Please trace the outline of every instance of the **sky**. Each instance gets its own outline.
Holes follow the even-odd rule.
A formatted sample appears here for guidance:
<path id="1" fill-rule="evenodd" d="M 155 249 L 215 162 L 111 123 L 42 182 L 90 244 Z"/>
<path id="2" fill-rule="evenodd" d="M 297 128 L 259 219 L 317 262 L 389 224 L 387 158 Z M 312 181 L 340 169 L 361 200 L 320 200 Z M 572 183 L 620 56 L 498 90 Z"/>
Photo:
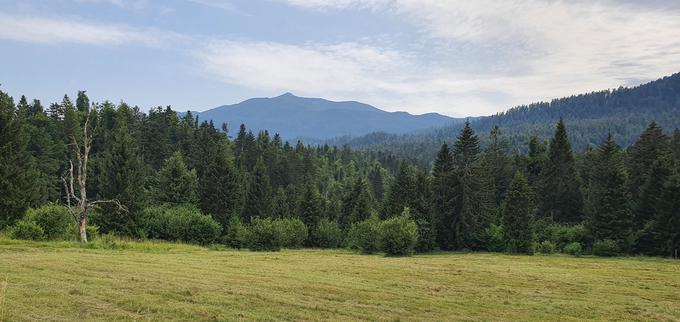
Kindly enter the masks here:
<path id="1" fill-rule="evenodd" d="M 65 0 L 0 0 L 0 89 L 17 98 L 21 95 L 41 99 L 44 105 L 60 101 L 64 94 L 74 97 L 78 90 L 86 90 L 92 101 L 125 102 L 145 108 L 170 105 L 176 110 L 204 110 L 254 97 L 273 97 L 289 91 L 299 96 L 361 101 L 389 111 L 406 111 L 416 114 L 435 112 L 456 117 L 487 115 L 505 110 L 513 106 L 621 86 L 633 86 L 680 72 L 680 1 L 674 0 L 475 0 Z"/>

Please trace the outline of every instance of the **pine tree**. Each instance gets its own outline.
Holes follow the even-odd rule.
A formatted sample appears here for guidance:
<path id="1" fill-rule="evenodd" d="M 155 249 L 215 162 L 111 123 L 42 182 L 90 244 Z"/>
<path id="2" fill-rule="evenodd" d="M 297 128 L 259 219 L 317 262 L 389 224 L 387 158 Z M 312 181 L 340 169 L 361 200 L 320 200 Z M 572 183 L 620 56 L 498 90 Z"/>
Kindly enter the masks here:
<path id="1" fill-rule="evenodd" d="M 442 249 L 450 249 L 454 248 L 453 234 L 452 229 L 453 225 L 455 192 L 454 188 L 456 185 L 453 170 L 453 158 L 446 144 L 443 144 L 433 165 L 431 186 L 432 198 L 432 210 L 437 228 L 437 242 Z"/>
<path id="2" fill-rule="evenodd" d="M 310 181 L 305 184 L 303 193 L 298 204 L 297 211 L 298 215 L 300 218 L 310 230 L 314 229 L 323 217 L 323 201 L 316 186 L 313 182 Z"/>
<path id="3" fill-rule="evenodd" d="M 415 180 L 411 168 L 406 161 L 402 161 L 400 164 L 398 173 L 391 185 L 387 199 L 383 207 L 383 211 L 381 215 L 382 219 L 386 219 L 398 216 L 403 212 L 404 208 L 412 206 L 416 194 L 415 187 Z"/>
<path id="4" fill-rule="evenodd" d="M 291 217 L 290 207 L 288 203 L 288 199 L 285 191 L 282 187 L 278 187 L 276 191 L 272 200 L 272 217 L 277 218 L 287 218 Z"/>
<path id="5" fill-rule="evenodd" d="M 529 141 L 528 162 L 526 167 L 526 171 L 528 175 L 527 179 L 532 187 L 536 187 L 539 180 L 541 172 L 544 166 L 547 159 L 545 144 L 539 140 L 536 136 L 531 136 Z"/>
<path id="6" fill-rule="evenodd" d="M 342 228 L 349 228 L 354 223 L 362 221 L 370 216 L 371 212 L 373 211 L 372 206 L 373 203 L 368 184 L 364 177 L 357 177 L 352 184 L 347 187 L 342 199 L 341 214 L 339 223 Z"/>
<path id="7" fill-rule="evenodd" d="M 506 243 L 506 250 L 511 253 L 524 253 L 529 254 L 533 253 L 532 247 L 533 235 L 532 229 L 533 225 L 532 220 L 534 207 L 531 195 L 531 190 L 525 177 L 522 173 L 518 171 L 511 182 L 504 200 L 502 211 L 503 227 L 504 238 Z"/>
<path id="8" fill-rule="evenodd" d="M 252 176 L 248 190 L 243 221 L 249 223 L 254 218 L 259 217 L 264 218 L 270 216 L 272 204 L 272 190 L 266 167 L 262 158 L 259 158 L 253 170 Z"/>
<path id="9" fill-rule="evenodd" d="M 630 173 L 630 190 L 634 201 L 639 203 L 642 195 L 644 194 L 644 188 L 645 184 L 648 180 L 656 162 L 658 162 L 668 154 L 668 137 L 664 134 L 662 129 L 653 121 L 640 136 L 640 137 L 629 149 L 629 163 L 628 165 Z"/>
<path id="10" fill-rule="evenodd" d="M 676 128 L 673 133 L 673 134 L 670 145 L 670 149 L 677 168 L 680 168 L 680 129 Z"/>
<path id="11" fill-rule="evenodd" d="M 422 171 L 417 171 L 415 182 L 416 190 L 416 198 L 413 205 L 410 209 L 411 216 L 418 228 L 418 240 L 416 247 L 416 252 L 428 252 L 437 248 L 437 229 L 431 202 L 432 198 L 431 183 L 427 174 Z"/>
<path id="12" fill-rule="evenodd" d="M 485 154 L 485 161 L 491 171 L 491 176 L 496 205 L 500 205 L 501 202 L 508 187 L 511 174 L 510 164 L 506 154 L 507 144 L 501 137 L 500 127 L 495 126 L 490 133 L 490 142 Z"/>
<path id="13" fill-rule="evenodd" d="M 581 182 L 576 169 L 575 161 L 567 135 L 566 128 L 561 118 L 557 125 L 555 135 L 550 144 L 547 162 L 541 172 L 541 177 L 539 195 L 541 199 L 540 209 L 541 215 L 551 218 L 556 222 L 565 223 L 575 223 L 581 220 L 583 208 L 583 198 L 580 190 Z"/>
<path id="14" fill-rule="evenodd" d="M 653 226 L 653 233 L 654 237 L 657 242 L 657 246 L 658 254 L 678 258 L 680 255 L 680 175 L 674 174 L 663 187 L 659 200 L 656 206 L 656 215 Z"/>
<path id="15" fill-rule="evenodd" d="M 24 212 L 38 197 L 34 188 L 33 181 L 37 172 L 30 156 L 26 149 L 28 139 L 24 131 L 21 120 L 17 114 L 14 103 L 11 97 L 0 90 L 0 210 L 0 229 L 12 223 L 23 216 Z"/>
<path id="16" fill-rule="evenodd" d="M 453 159 L 453 169 L 455 180 L 453 205 L 454 206 L 451 224 L 453 249 L 476 248 L 481 246 L 480 239 L 487 226 L 492 222 L 493 210 L 493 190 L 489 176 L 489 170 L 480 159 L 479 140 L 467 122 L 454 144 Z"/>
<path id="17" fill-rule="evenodd" d="M 110 146 L 98 156 L 96 160 L 97 196 L 102 199 L 116 199 L 127 208 L 123 212 L 114 205 L 102 205 L 103 210 L 96 221 L 103 232 L 114 232 L 137 236 L 139 229 L 139 215 L 147 202 L 147 192 L 145 188 L 145 166 L 138 150 L 138 144 L 132 136 L 125 122 L 121 122 L 117 126 L 112 137 L 114 138 Z"/>
<path id="18" fill-rule="evenodd" d="M 623 157 L 619 147 L 614 141 L 610 133 L 607 138 L 599 147 L 596 154 L 589 186 L 588 210 L 589 209 L 588 225 L 595 239 L 599 240 L 612 239 L 623 245 L 630 238 L 632 223 L 632 213 L 630 205 L 630 195 L 628 191 L 627 174 Z"/>
<path id="19" fill-rule="evenodd" d="M 164 163 L 160 170 L 157 172 L 153 192 L 155 202 L 178 205 L 197 205 L 199 201 L 198 194 L 198 179 L 195 169 L 189 170 L 181 153 L 177 151 L 170 156 Z"/>

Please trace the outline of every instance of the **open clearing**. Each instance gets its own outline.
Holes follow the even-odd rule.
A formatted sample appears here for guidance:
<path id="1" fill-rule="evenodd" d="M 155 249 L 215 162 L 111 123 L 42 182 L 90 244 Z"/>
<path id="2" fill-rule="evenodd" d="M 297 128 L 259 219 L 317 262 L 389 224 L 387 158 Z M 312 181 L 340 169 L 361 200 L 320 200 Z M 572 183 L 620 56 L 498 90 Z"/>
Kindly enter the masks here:
<path id="1" fill-rule="evenodd" d="M 0 239 L 0 321 L 93 320 L 415 320 L 680 320 L 680 261 L 645 258 L 576 258 L 561 256 L 515 256 L 480 253 L 464 254 L 444 253 L 401 258 L 388 258 L 377 255 L 360 255 L 344 250 L 286 250 L 276 253 L 209 249 L 184 245 L 156 243 L 128 243 L 125 249 L 88 249 L 72 243 L 33 243 Z"/>

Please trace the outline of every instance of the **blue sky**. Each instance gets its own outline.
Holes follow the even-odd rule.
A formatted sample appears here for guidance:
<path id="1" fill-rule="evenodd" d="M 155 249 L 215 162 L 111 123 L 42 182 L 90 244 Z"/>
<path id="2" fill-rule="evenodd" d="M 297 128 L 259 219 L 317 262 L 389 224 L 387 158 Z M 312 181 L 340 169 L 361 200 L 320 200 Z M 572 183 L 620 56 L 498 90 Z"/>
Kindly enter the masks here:
<path id="1" fill-rule="evenodd" d="M 178 110 L 202 110 L 255 97 L 272 97 L 289 91 L 301 96 L 362 101 L 390 111 L 402 110 L 416 113 L 437 112 L 453 116 L 488 115 L 516 105 L 595 90 L 635 85 L 680 71 L 680 1 L 584 0 L 480 0 L 476 1 L 440 0 L 158 0 L 0 0 L 0 88 L 16 97 L 24 94 L 48 104 L 85 88 L 93 101 L 124 101 L 144 108 L 171 105 Z"/>

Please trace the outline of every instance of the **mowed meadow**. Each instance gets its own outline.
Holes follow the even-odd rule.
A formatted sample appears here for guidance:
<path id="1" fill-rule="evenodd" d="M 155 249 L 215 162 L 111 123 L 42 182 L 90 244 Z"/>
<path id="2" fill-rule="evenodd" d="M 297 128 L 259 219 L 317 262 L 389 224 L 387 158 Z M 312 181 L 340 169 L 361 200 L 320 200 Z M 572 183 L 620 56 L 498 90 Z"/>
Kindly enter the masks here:
<path id="1" fill-rule="evenodd" d="M 280 252 L 256 252 L 168 243 L 111 240 L 84 245 L 70 242 L 31 242 L 0 239 L 0 321 L 121 320 L 373 320 L 537 320 L 648 320 L 671 321 L 680 319 L 680 266 L 677 261 L 652 258 L 603 258 L 554 255 L 517 256 L 486 253 L 434 253 L 409 257 L 386 257 L 382 255 L 362 255 L 346 250 L 284 250 Z"/>

